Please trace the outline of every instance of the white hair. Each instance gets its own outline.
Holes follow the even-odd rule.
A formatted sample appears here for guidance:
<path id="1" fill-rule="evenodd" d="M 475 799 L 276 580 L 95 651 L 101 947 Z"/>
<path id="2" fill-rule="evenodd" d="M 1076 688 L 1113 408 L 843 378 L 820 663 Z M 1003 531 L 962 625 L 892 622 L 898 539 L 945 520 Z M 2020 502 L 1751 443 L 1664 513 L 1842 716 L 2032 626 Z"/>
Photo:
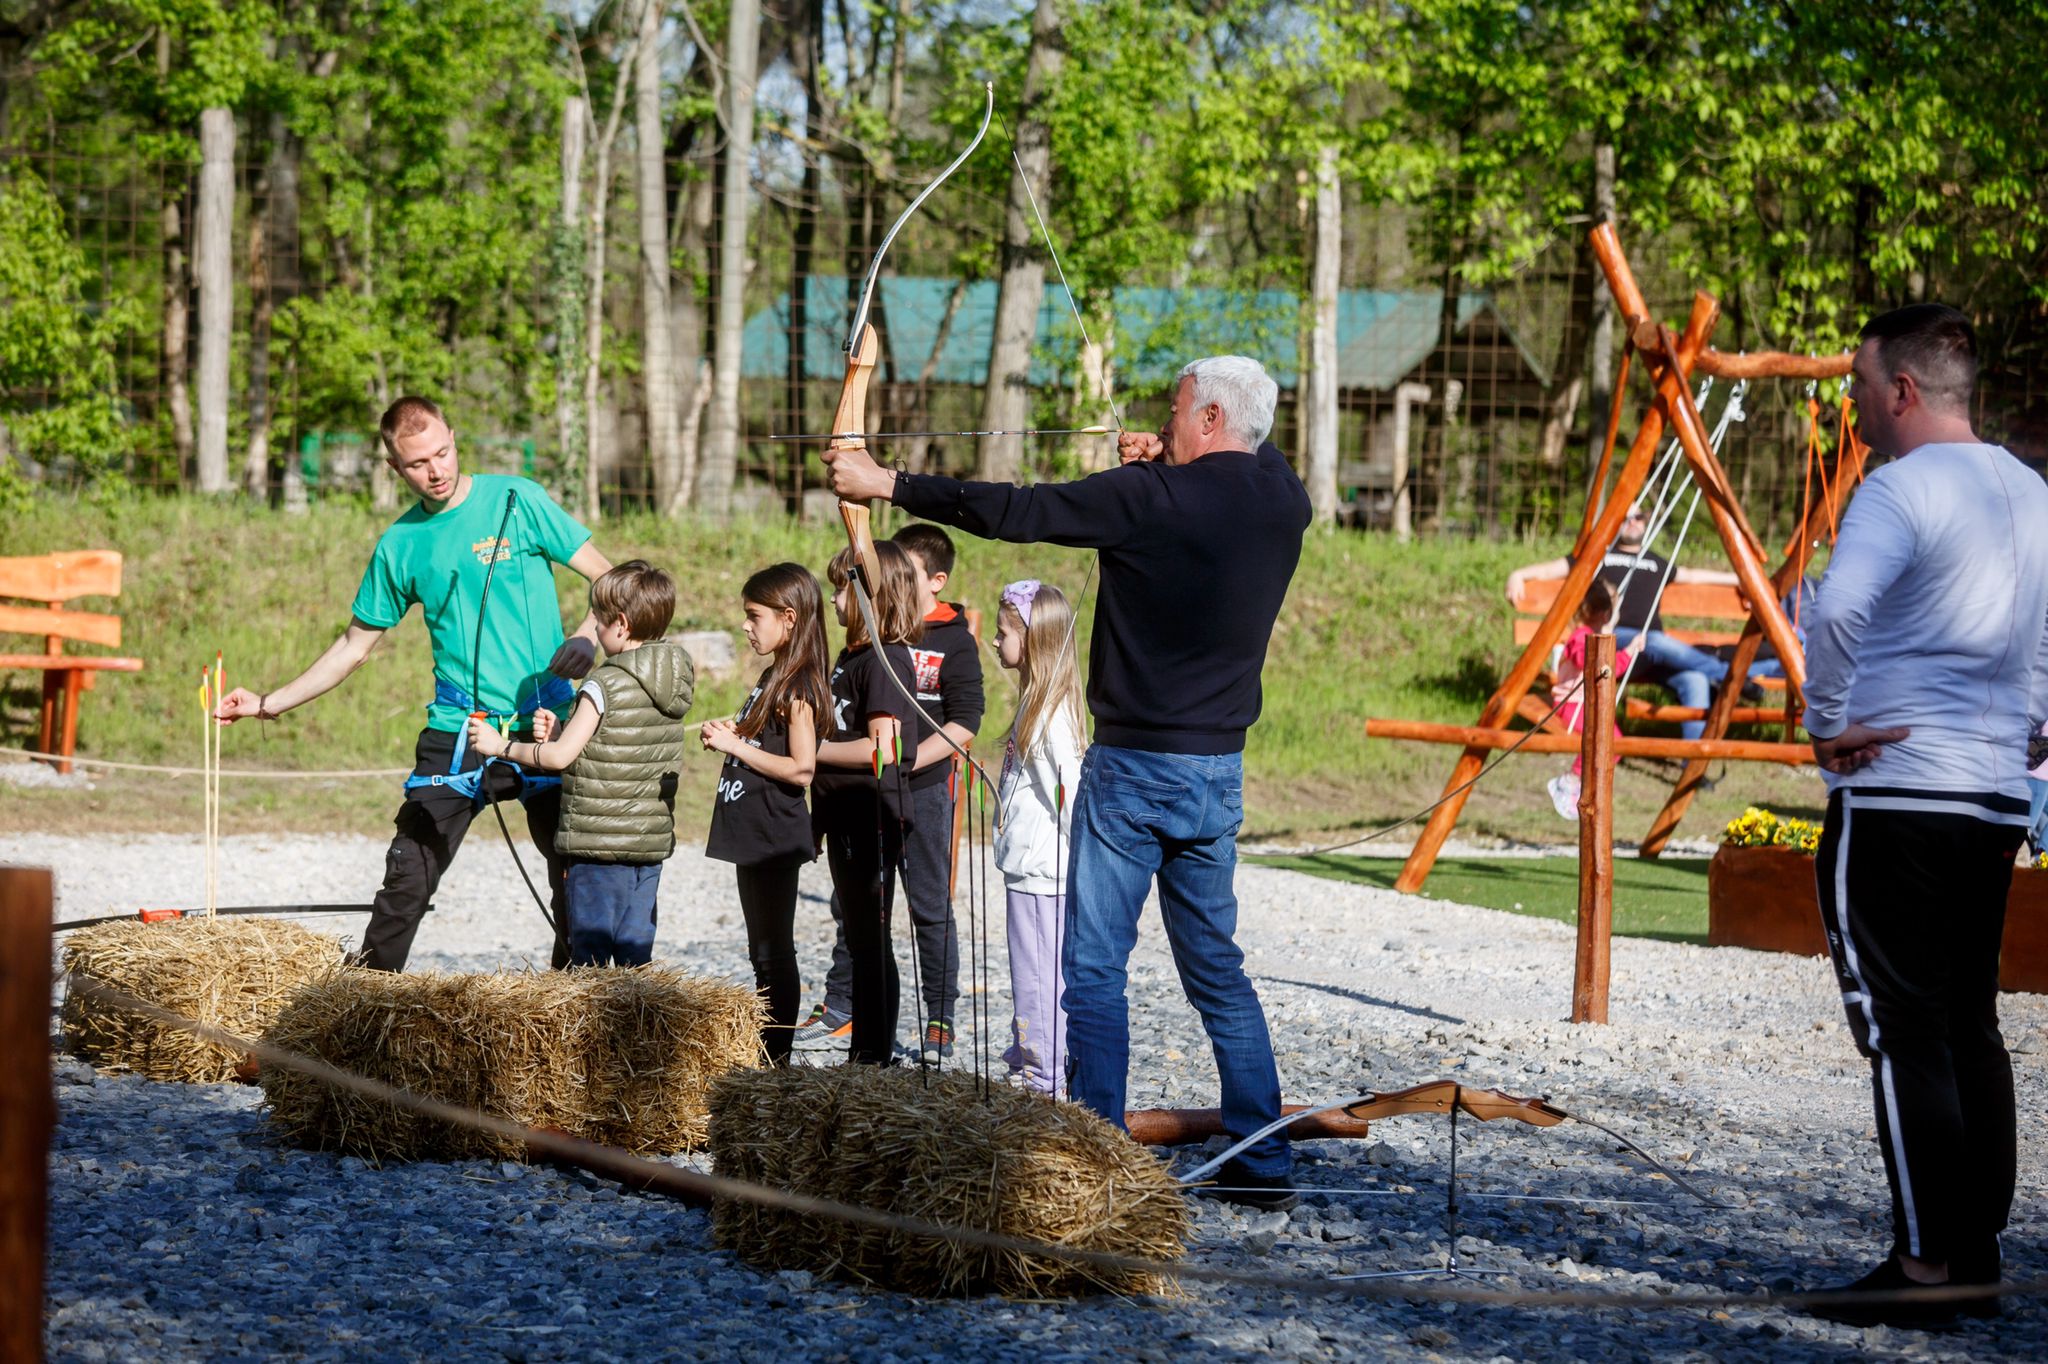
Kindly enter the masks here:
<path id="1" fill-rule="evenodd" d="M 1177 379 L 1193 379 L 1192 402 L 1197 406 L 1218 405 L 1222 427 L 1248 450 L 1255 450 L 1271 432 L 1279 387 L 1257 360 L 1241 355 L 1209 356 L 1189 363 L 1178 373 Z"/>

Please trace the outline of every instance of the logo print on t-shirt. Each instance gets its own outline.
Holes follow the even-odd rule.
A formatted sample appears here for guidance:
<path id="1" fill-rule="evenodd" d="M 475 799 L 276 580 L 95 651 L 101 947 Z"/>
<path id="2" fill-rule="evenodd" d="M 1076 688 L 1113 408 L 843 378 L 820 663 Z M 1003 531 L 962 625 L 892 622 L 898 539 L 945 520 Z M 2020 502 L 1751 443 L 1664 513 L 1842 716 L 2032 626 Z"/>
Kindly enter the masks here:
<path id="1" fill-rule="evenodd" d="M 939 680 L 944 654 L 940 652 L 915 648 L 910 648 L 908 652 L 912 661 L 915 685 L 920 700 L 933 700 L 939 697 Z"/>
<path id="2" fill-rule="evenodd" d="M 511 548 L 509 540 L 491 536 L 487 536 L 474 541 L 470 548 L 480 564 L 488 565 L 494 562 L 508 560 L 511 556 Z"/>

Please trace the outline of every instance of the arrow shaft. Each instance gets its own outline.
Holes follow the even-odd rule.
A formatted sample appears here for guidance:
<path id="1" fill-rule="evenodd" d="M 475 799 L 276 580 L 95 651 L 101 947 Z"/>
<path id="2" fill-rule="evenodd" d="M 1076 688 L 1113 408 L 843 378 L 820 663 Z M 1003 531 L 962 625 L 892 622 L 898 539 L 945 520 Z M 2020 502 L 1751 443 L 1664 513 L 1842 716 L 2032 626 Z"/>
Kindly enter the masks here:
<path id="1" fill-rule="evenodd" d="M 1113 427 L 1097 425 L 1078 428 L 1041 428 L 974 430 L 937 430 L 881 432 L 851 432 L 808 434 L 775 434 L 765 438 L 772 441 L 799 441 L 804 442 L 860 439 L 867 440 L 946 436 L 973 437 L 1019 435 L 1084 434 L 1103 435 L 1116 433 Z"/>

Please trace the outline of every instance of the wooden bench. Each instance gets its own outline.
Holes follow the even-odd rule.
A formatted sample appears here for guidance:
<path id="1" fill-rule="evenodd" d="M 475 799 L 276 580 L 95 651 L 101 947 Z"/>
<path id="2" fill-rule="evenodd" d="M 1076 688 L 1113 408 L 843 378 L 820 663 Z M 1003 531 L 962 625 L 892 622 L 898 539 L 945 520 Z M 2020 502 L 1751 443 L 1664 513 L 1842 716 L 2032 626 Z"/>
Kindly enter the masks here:
<path id="1" fill-rule="evenodd" d="M 1736 587 L 1728 585 L 1672 582 L 1665 586 L 1658 612 L 1666 621 L 1665 635 L 1707 650 L 1736 643 L 1750 613 Z M 1524 646 L 1535 637 L 1543 615 L 1555 600 L 1565 580 L 1561 578 L 1525 578 L 1521 593 L 1515 599 L 1514 642 Z M 1705 718 L 1703 709 L 1671 705 L 1655 705 L 1636 697 L 1621 700 L 1624 718 L 1680 722 Z M 1783 709 L 1737 706 L 1730 723 L 1783 723 Z M 1534 721 L 1549 711 L 1551 706 L 1527 695 L 1518 711 Z M 1765 690 L 1782 691 L 1785 684 L 1782 676 L 1751 677 L 1747 679 Z M 1673 619 L 1711 623 L 1705 628 L 1670 624 Z M 1549 678 L 1541 677 L 1538 682 L 1547 690 Z"/>
<path id="2" fill-rule="evenodd" d="M 118 649 L 123 624 L 117 615 L 66 609 L 63 604 L 83 596 L 117 597 L 121 590 L 123 557 L 115 551 L 80 551 L 29 557 L 0 558 L 0 634 L 24 634 L 43 637 L 42 653 L 0 653 L 0 669 L 43 671 L 39 751 L 60 755 L 57 770 L 68 774 L 75 746 L 80 693 L 93 689 L 95 676 L 102 671 L 137 672 L 144 667 L 142 659 L 64 653 L 65 639 Z"/>

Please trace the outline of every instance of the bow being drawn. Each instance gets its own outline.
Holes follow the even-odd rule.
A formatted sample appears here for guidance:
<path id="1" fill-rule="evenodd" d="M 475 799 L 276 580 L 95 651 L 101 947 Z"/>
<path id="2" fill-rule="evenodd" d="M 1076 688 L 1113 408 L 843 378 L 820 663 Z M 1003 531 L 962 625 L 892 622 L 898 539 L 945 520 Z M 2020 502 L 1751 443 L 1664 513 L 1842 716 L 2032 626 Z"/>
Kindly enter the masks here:
<path id="1" fill-rule="evenodd" d="M 831 428 L 834 433 L 824 455 L 828 464 L 840 454 L 867 451 L 865 408 L 867 392 L 879 352 L 879 336 L 868 318 L 884 255 L 902 228 L 928 197 L 963 164 L 984 139 L 994 114 L 993 82 L 985 86 L 987 102 L 983 120 L 972 141 L 944 169 L 918 193 L 885 234 L 866 271 L 843 349 L 847 354 L 847 367 Z M 879 561 L 870 530 L 871 509 L 867 504 L 840 500 L 839 509 L 854 559 L 849 583 L 871 643 L 878 651 L 883 640 L 873 599 L 880 582 Z M 944 731 L 943 722 L 931 713 L 890 666 L 880 669 L 990 791 L 996 788 L 985 768 L 960 744 Z"/>

